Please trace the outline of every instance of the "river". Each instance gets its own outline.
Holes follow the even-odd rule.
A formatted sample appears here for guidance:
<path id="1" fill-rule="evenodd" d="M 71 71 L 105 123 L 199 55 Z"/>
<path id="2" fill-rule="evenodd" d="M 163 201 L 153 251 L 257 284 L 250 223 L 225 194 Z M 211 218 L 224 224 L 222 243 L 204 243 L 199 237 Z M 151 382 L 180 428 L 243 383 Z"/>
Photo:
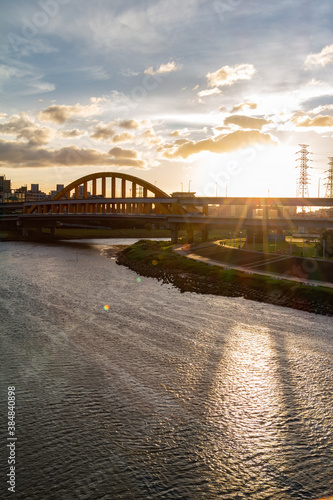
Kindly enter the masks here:
<path id="1" fill-rule="evenodd" d="M 170 285 L 137 275 L 107 256 L 107 247 L 129 241 L 111 240 L 86 243 L 40 244 L 17 242 L 0 243 L 1 421 L 2 439 L 0 498 L 37 500 L 88 499 L 181 499 L 266 500 L 313 499 L 333 493 L 333 394 L 333 343 L 332 318 L 237 298 L 181 293 Z M 7 386 L 16 386 L 15 494 L 8 491 L 5 477 L 8 473 Z"/>

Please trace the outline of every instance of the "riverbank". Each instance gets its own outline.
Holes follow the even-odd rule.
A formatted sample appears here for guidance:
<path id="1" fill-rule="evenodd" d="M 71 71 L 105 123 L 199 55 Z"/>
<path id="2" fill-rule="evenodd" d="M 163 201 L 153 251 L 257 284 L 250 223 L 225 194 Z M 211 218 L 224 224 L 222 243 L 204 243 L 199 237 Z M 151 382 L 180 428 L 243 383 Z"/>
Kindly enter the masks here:
<path id="1" fill-rule="evenodd" d="M 281 279 L 272 279 L 268 277 L 254 274 L 250 275 L 239 271 L 222 269 L 208 264 L 194 261 L 173 253 L 172 246 L 169 242 L 139 241 L 120 252 L 117 257 L 117 263 L 128 267 L 143 276 L 153 277 L 166 283 L 170 283 L 177 287 L 181 292 L 191 292 L 236 297 L 243 297 L 247 299 L 287 307 L 319 314 L 333 316 L 333 289 L 321 287 L 312 287 Z"/>

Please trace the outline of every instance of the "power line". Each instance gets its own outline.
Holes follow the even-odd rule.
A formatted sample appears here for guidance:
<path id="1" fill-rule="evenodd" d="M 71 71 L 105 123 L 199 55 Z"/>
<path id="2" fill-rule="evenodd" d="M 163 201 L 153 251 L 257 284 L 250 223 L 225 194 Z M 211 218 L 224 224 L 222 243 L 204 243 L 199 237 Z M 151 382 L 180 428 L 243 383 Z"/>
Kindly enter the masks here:
<path id="1" fill-rule="evenodd" d="M 333 198 L 333 157 L 329 157 L 329 168 L 325 173 L 327 174 L 326 181 L 324 184 L 326 187 L 325 197 L 329 198 Z"/>
<path id="2" fill-rule="evenodd" d="M 300 163 L 295 167 L 300 169 L 299 176 L 297 182 L 297 187 L 296 196 L 304 198 L 305 196 L 309 197 L 309 192 L 308 187 L 310 178 L 308 174 L 308 168 L 310 168 L 308 165 L 308 161 L 310 161 L 306 156 L 311 153 L 306 149 L 310 146 L 303 144 L 299 144 L 301 150 L 296 153 L 301 155 L 296 161 Z M 302 210 L 304 211 L 304 206 Z"/>

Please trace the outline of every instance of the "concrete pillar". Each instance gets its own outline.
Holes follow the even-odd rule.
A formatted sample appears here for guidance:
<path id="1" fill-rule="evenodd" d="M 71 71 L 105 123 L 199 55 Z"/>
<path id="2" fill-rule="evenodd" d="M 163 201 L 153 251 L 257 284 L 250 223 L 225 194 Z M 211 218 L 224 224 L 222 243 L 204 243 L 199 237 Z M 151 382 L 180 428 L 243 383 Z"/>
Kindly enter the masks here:
<path id="1" fill-rule="evenodd" d="M 192 244 L 194 240 L 194 230 L 192 225 L 190 224 L 188 224 L 186 229 L 187 231 L 187 243 Z"/>
<path id="2" fill-rule="evenodd" d="M 209 228 L 206 224 L 202 230 L 202 242 L 208 241 L 209 233 Z"/>
<path id="3" fill-rule="evenodd" d="M 246 218 L 251 219 L 253 218 L 253 207 L 254 206 L 250 205 L 246 207 Z"/>
<path id="4" fill-rule="evenodd" d="M 102 177 L 102 196 L 105 197 L 106 197 L 106 178 L 104 177 Z"/>
<path id="5" fill-rule="evenodd" d="M 97 192 L 97 179 L 93 179 L 92 184 L 93 184 L 92 191 L 93 191 L 92 194 L 94 196 L 96 196 Z"/>
<path id="6" fill-rule="evenodd" d="M 179 208 L 178 203 L 173 203 L 172 206 L 172 214 L 179 214 Z"/>
<path id="7" fill-rule="evenodd" d="M 172 244 L 177 244 L 178 242 L 178 228 L 177 224 L 173 223 L 170 224 L 171 236 L 171 240 Z"/>

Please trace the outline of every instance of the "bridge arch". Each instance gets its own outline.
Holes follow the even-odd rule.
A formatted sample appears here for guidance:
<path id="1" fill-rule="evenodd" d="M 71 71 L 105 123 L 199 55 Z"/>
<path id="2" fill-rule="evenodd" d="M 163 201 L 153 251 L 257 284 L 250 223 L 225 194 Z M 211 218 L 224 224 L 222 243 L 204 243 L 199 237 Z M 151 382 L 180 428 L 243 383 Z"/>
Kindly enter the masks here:
<path id="1" fill-rule="evenodd" d="M 29 206 L 25 206 L 24 213 L 28 214 L 37 213 L 49 213 L 53 214 L 62 213 L 140 213 L 144 214 L 155 213 L 169 214 L 174 213 L 186 213 L 185 209 L 172 202 L 170 196 L 162 190 L 149 182 L 132 175 L 116 172 L 100 172 L 87 175 L 73 181 L 57 193 L 49 202 L 46 200 L 42 203 L 34 203 Z"/>
<path id="2" fill-rule="evenodd" d="M 115 172 L 100 172 L 87 175 L 76 180 L 66 186 L 53 197 L 53 200 L 60 200 L 65 197 L 69 200 L 71 191 L 75 189 L 75 198 L 77 199 L 81 198 L 86 199 L 88 198 L 88 182 L 92 182 L 92 192 L 90 196 L 97 196 L 97 180 L 101 179 L 102 184 L 101 189 L 101 193 L 102 197 L 106 197 L 106 179 L 109 178 L 113 181 L 111 187 L 111 194 L 110 198 L 116 198 L 117 191 L 116 180 L 121 179 L 121 198 L 127 198 L 126 184 L 128 180 L 132 185 L 130 197 L 136 198 L 138 193 L 137 186 L 143 189 L 142 196 L 146 198 L 149 191 L 156 197 L 164 198 L 170 196 L 166 193 L 152 184 L 142 179 L 128 174 Z M 83 190 L 80 191 L 80 186 L 83 186 Z"/>

